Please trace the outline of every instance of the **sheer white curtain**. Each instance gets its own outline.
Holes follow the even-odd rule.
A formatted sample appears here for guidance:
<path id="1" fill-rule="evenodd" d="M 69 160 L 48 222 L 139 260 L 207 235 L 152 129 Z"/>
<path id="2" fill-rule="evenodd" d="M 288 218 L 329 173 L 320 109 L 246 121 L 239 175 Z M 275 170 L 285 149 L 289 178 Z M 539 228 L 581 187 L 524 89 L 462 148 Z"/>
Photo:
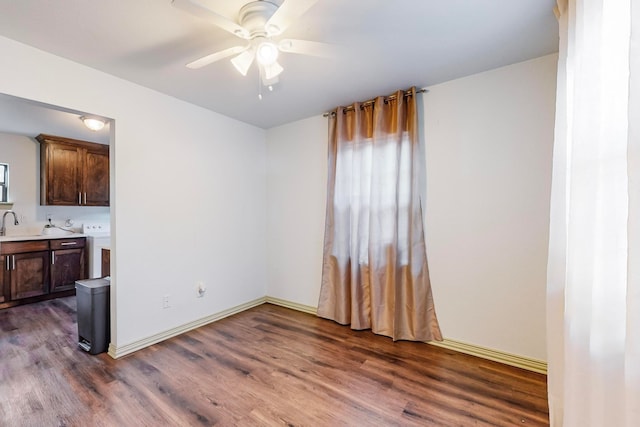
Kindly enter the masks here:
<path id="1" fill-rule="evenodd" d="M 638 3 L 631 0 L 561 0 L 556 10 L 560 25 L 560 39 L 549 253 L 547 316 L 550 415 L 552 426 L 640 426 L 640 171 L 638 73 L 639 42 Z"/>

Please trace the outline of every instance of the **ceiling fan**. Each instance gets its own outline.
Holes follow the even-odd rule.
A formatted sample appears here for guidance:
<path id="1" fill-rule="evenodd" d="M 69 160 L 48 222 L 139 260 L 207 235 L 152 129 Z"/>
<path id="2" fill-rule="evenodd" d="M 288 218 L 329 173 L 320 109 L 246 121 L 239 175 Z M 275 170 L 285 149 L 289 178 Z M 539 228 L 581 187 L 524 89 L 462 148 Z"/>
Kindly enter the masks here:
<path id="1" fill-rule="evenodd" d="M 174 6 L 211 22 L 215 25 L 246 41 L 243 45 L 234 46 L 205 56 L 187 64 L 188 68 L 197 69 L 234 55 L 230 62 L 245 77 L 255 59 L 258 67 L 262 84 L 271 88 L 277 81 L 284 68 L 277 61 L 279 52 L 329 57 L 332 53 L 330 45 L 312 41 L 293 39 L 274 40 L 279 36 L 295 21 L 319 0 L 264 0 L 252 1 L 244 5 L 239 11 L 237 23 L 215 12 L 215 0 L 171 0 Z"/>

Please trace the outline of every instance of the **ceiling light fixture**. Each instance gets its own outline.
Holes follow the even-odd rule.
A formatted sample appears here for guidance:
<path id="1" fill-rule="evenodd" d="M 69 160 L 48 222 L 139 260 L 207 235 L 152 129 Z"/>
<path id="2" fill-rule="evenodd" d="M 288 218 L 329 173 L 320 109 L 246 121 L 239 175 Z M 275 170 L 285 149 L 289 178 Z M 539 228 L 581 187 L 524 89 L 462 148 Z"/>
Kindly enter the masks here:
<path id="1" fill-rule="evenodd" d="M 256 56 L 257 62 L 265 66 L 273 65 L 277 60 L 279 51 L 277 46 L 272 42 L 268 41 L 264 41 L 258 45 Z"/>
<path id="2" fill-rule="evenodd" d="M 282 66 L 276 62 L 267 65 L 263 65 L 264 74 L 264 78 L 263 81 L 266 85 L 270 85 L 266 82 L 268 82 L 272 80 L 280 74 L 281 74 L 283 70 L 284 70 Z"/>
<path id="3" fill-rule="evenodd" d="M 262 98 L 262 85 L 272 91 L 274 86 L 279 80 L 279 75 L 285 70 L 278 62 L 279 52 L 325 57 L 334 51 L 332 47 L 323 43 L 293 39 L 279 39 L 277 43 L 272 38 L 279 38 L 284 31 L 320 0 L 250 0 L 239 9 L 237 19 L 232 20 L 218 13 L 209 0 L 171 0 L 173 6 L 200 17 L 205 18 L 222 29 L 245 41 L 242 45 L 233 46 L 204 56 L 185 65 L 191 69 L 198 69 L 228 57 L 232 57 L 231 62 L 241 75 L 246 77 L 254 61 L 258 70 L 259 88 L 258 98 Z"/>
<path id="4" fill-rule="evenodd" d="M 251 47 L 243 52 L 237 56 L 231 59 L 231 62 L 238 71 L 244 76 L 246 76 L 248 71 L 254 60 L 255 54 L 255 50 Z"/>
<path id="5" fill-rule="evenodd" d="M 258 69 L 259 89 L 258 98 L 262 101 L 262 86 L 268 87 L 269 91 L 273 91 L 273 85 L 278 82 L 278 76 L 285 70 L 277 61 L 279 49 L 277 45 L 261 36 L 259 41 L 254 41 L 242 52 L 230 60 L 232 64 L 241 75 L 246 76 L 252 64 L 255 60 Z"/>
<path id="6" fill-rule="evenodd" d="M 104 120 L 93 117 L 81 116 L 80 118 L 83 122 L 86 127 L 92 131 L 98 131 L 104 128 L 105 124 Z"/>

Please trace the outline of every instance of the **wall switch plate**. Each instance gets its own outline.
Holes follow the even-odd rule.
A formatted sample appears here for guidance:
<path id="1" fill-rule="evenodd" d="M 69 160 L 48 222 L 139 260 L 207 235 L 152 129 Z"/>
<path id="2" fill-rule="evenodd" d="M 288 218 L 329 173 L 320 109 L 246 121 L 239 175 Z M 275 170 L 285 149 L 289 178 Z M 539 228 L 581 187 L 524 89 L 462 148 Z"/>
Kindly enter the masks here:
<path id="1" fill-rule="evenodd" d="M 170 296 L 168 294 L 163 296 L 162 304 L 162 308 L 165 309 L 169 308 L 170 306 L 169 298 Z"/>

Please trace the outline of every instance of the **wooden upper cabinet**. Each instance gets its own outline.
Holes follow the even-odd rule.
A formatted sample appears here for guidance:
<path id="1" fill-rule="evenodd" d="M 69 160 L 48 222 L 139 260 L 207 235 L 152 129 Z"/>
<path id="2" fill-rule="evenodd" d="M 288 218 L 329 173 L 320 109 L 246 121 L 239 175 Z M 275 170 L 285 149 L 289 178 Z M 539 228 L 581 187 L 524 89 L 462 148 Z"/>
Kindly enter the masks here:
<path id="1" fill-rule="evenodd" d="M 80 174 L 82 170 L 81 149 L 70 145 L 51 143 L 45 143 L 41 145 L 41 150 L 45 150 L 44 160 L 41 164 L 41 204 L 52 205 L 78 205 L 80 200 L 81 184 Z M 41 162 L 43 157 L 41 153 Z"/>
<path id="2" fill-rule="evenodd" d="M 42 134 L 35 137 L 41 143 L 41 205 L 86 206 L 109 206 L 109 146 L 67 138 Z"/>
<path id="3" fill-rule="evenodd" d="M 91 206 L 109 206 L 109 154 L 107 145 L 107 151 L 99 150 L 87 149 L 84 165 L 84 194 L 83 204 Z"/>

